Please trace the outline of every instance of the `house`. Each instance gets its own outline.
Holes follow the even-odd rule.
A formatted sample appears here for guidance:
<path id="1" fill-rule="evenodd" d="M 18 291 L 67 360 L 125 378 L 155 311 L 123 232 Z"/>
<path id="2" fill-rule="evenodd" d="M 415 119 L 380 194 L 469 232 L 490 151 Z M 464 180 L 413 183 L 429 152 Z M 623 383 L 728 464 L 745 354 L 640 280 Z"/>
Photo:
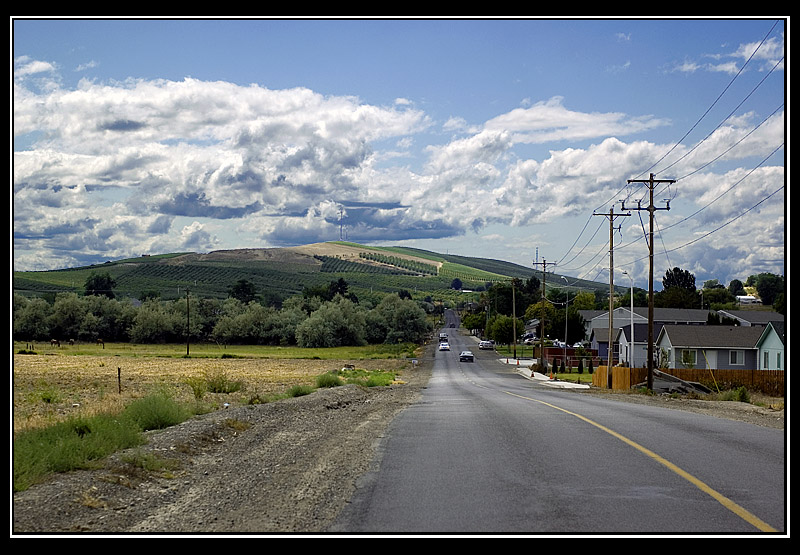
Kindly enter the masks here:
<path id="1" fill-rule="evenodd" d="M 691 326 L 670 324 L 663 326 L 655 343 L 655 350 L 663 350 L 667 352 L 668 369 L 689 368 L 734 369 L 758 369 L 758 343 L 764 331 L 762 327 L 743 326 Z"/>
<path id="2" fill-rule="evenodd" d="M 608 360 L 608 345 L 609 337 L 608 326 L 604 328 L 597 327 L 593 329 L 592 334 L 589 339 L 591 349 L 596 351 L 598 357 L 602 360 Z M 613 345 L 613 356 L 612 361 L 619 361 L 619 340 L 621 333 L 620 328 L 614 328 L 612 337 Z"/>
<path id="3" fill-rule="evenodd" d="M 654 325 L 665 324 L 704 325 L 708 323 L 709 310 L 693 309 L 659 308 L 654 308 Z M 632 319 L 634 325 L 648 322 L 648 307 L 634 307 L 632 315 L 630 308 L 619 307 L 613 310 L 613 327 L 630 325 Z M 585 311 L 586 333 L 588 339 L 594 327 L 604 327 L 607 331 L 609 316 L 607 311 Z"/>
<path id="4" fill-rule="evenodd" d="M 785 316 L 775 311 L 755 310 L 718 310 L 716 314 L 737 320 L 741 326 L 765 326 L 770 322 L 785 322 Z"/>
<path id="5" fill-rule="evenodd" d="M 785 370 L 785 322 L 769 322 L 764 329 L 756 345 L 758 349 L 758 354 L 759 370 Z"/>
<path id="6" fill-rule="evenodd" d="M 648 333 L 647 329 L 648 315 L 648 307 L 634 307 L 632 314 L 629 308 L 620 307 L 613 310 L 613 327 L 622 329 L 624 333 L 615 337 L 615 341 L 622 341 L 624 345 L 615 344 L 615 353 L 622 356 L 621 361 L 631 363 L 635 367 L 643 367 L 647 365 L 647 347 Z M 654 308 L 654 320 L 653 333 L 654 341 L 663 325 L 668 324 L 697 325 L 707 325 L 710 310 L 663 308 Z M 607 352 L 609 311 L 581 311 L 586 323 L 586 336 L 592 344 L 592 348 L 597 348 L 599 352 Z M 630 336 L 630 329 L 632 319 L 634 327 L 633 339 Z M 596 344 L 591 340 L 593 335 L 597 336 L 598 340 Z"/>
<path id="7" fill-rule="evenodd" d="M 623 365 L 631 367 L 643 368 L 647 366 L 648 344 L 648 327 L 647 323 L 634 323 L 632 335 L 630 324 L 620 326 L 619 344 L 618 349 Z M 653 337 L 656 338 L 664 324 L 654 324 Z"/>

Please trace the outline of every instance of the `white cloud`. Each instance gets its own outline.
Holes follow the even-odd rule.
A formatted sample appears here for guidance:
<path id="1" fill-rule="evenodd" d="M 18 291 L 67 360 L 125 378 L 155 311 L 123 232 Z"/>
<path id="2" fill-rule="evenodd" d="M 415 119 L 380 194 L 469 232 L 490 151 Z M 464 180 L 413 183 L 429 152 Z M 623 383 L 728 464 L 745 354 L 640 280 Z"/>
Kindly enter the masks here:
<path id="1" fill-rule="evenodd" d="M 470 126 L 459 114 L 448 119 L 442 129 L 459 134 L 447 142 L 420 147 L 427 156 L 418 170 L 391 164 L 422 142 L 433 121 L 409 99 L 399 99 L 389 108 L 366 104 L 354 97 L 323 95 L 306 88 L 276 90 L 217 81 L 138 80 L 121 83 L 82 82 L 75 90 L 60 89 L 54 65 L 20 58 L 15 76 L 14 127 L 19 136 L 32 137 L 31 147 L 14 153 L 14 209 L 15 263 L 21 269 L 65 266 L 146 253 L 302 243 L 338 239 L 340 211 L 343 207 L 350 238 L 366 242 L 453 237 L 481 230 L 497 223 L 520 227 L 584 215 L 615 198 L 622 184 L 672 146 L 624 139 L 628 135 L 669 124 L 663 118 L 614 112 L 586 113 L 567 108 L 562 96 L 531 103 Z M 728 122 L 676 167 L 684 175 L 744 137 L 759 118 L 753 113 Z M 722 175 L 706 168 L 681 187 L 677 202 L 698 206 L 741 175 L 735 168 Z M 783 132 L 783 118 L 774 119 L 747 138 L 747 146 L 726 153 L 728 163 L 740 156 L 756 156 L 775 147 Z M 727 196 L 697 219 L 698 224 L 724 221 L 746 205 L 747 193 Z M 754 198 L 770 190 L 782 177 L 782 168 L 764 168 L 746 189 Z M 774 255 L 773 240 L 745 252 L 760 261 Z M 551 144 L 551 150 L 540 161 L 524 153 L 525 146 Z M 770 212 L 771 239 L 780 234 L 783 225 Z M 30 79 L 48 75 L 48 88 Z M 684 146 L 673 153 L 673 160 L 688 153 Z M 678 215 L 664 214 L 664 227 Z M 380 151 L 378 145 L 403 149 Z M 735 229 L 747 231 L 743 221 Z"/>

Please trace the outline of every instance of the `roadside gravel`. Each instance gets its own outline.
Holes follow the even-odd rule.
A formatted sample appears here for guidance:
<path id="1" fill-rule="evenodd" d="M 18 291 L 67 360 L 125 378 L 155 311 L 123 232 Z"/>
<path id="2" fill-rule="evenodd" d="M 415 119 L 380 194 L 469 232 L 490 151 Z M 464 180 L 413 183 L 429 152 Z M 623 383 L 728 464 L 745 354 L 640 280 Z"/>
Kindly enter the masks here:
<path id="1" fill-rule="evenodd" d="M 353 494 L 357 478 L 369 470 L 381 437 L 395 415 L 417 399 L 431 375 L 433 355 L 421 357 L 419 366 L 402 374 L 405 383 L 384 387 L 365 388 L 352 385 L 321 390 L 309 395 L 268 404 L 233 408 L 201 416 L 163 431 L 149 432 L 147 445 L 109 457 L 99 469 L 59 474 L 46 482 L 13 495 L 13 536 L 73 534 L 121 535 L 208 534 L 309 534 L 325 532 Z M 686 400 L 588 390 L 618 401 L 655 404 L 749 422 L 758 425 L 783 429 L 783 410 L 760 408 L 746 403 Z M 131 456 L 150 454 L 170 463 L 169 470 L 145 471 L 130 463 Z"/>

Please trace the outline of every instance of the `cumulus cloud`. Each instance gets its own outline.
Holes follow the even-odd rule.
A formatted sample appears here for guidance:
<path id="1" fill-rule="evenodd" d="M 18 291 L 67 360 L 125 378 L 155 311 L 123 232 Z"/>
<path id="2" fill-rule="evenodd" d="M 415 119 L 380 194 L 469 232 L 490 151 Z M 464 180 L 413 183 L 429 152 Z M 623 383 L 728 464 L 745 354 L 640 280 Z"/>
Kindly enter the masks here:
<path id="1" fill-rule="evenodd" d="M 622 183 L 673 146 L 624 138 L 670 124 L 657 116 L 616 113 L 585 113 L 569 109 L 561 96 L 529 103 L 483 122 L 469 123 L 458 114 L 441 124 L 444 131 L 455 134 L 450 140 L 421 147 L 426 157 L 417 170 L 390 161 L 422 142 L 435 123 L 410 100 L 399 98 L 390 106 L 374 106 L 348 96 L 326 96 L 306 88 L 277 90 L 218 81 L 135 80 L 101 83 L 82 81 L 73 91 L 59 87 L 56 66 L 21 57 L 15 62 L 14 117 L 15 140 L 29 146 L 14 151 L 14 237 L 16 269 L 42 269 L 147 253 L 223 248 L 291 245 L 338 239 L 343 228 L 351 239 L 363 242 L 442 238 L 477 232 L 494 223 L 523 226 L 587 213 L 613 198 Z M 699 169 L 710 153 L 723 153 L 752 129 L 755 114 L 728 122 L 703 144 L 703 157 L 681 148 L 672 154 L 683 174 Z M 697 205 L 736 177 L 732 172 L 722 180 L 707 169 L 680 193 Z M 780 117 L 749 137 L 746 151 L 730 150 L 725 159 L 766 151 L 783 128 Z M 703 214 L 708 220 L 723 219 L 740 208 L 744 199 L 732 195 Z M 546 157 L 538 161 L 523 152 L 527 146 L 540 144 L 554 145 Z M 763 171 L 764 183 L 750 190 L 755 195 L 767 191 L 780 175 Z"/>

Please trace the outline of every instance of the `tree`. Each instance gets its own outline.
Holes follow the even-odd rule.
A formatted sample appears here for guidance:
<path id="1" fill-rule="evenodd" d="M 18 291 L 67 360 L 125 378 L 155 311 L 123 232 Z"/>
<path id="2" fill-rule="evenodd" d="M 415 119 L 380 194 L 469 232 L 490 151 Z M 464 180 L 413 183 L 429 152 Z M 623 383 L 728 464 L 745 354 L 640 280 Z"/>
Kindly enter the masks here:
<path id="1" fill-rule="evenodd" d="M 732 296 L 740 296 L 745 294 L 744 284 L 738 279 L 734 279 L 729 283 L 728 290 Z"/>
<path id="2" fill-rule="evenodd" d="M 462 281 L 458 278 L 454 278 L 451 283 L 450 288 L 456 290 L 461 290 L 463 285 Z"/>
<path id="3" fill-rule="evenodd" d="M 229 296 L 240 301 L 245 304 L 247 304 L 256 299 L 256 292 L 255 285 L 251 282 L 245 279 L 239 279 L 236 284 L 229 288 L 228 292 Z"/>
<path id="4" fill-rule="evenodd" d="M 111 299 L 115 298 L 115 295 L 112 290 L 116 285 L 115 281 L 108 272 L 102 274 L 92 273 L 85 283 L 84 286 L 85 295 L 88 296 L 92 295 L 105 296 Z"/>
<path id="5" fill-rule="evenodd" d="M 34 298 L 29 300 L 21 295 L 14 294 L 14 316 L 13 329 L 15 338 L 26 340 L 46 340 L 50 339 L 50 327 L 49 322 L 52 311 L 52 307 L 48 302 L 41 298 Z"/>
<path id="6" fill-rule="evenodd" d="M 671 287 L 678 287 L 692 292 L 696 291 L 695 276 L 688 271 L 677 267 L 666 271 L 665 275 L 662 281 L 662 285 L 665 290 Z"/>
<path id="7" fill-rule="evenodd" d="M 663 290 L 654 296 L 654 306 L 666 308 L 697 308 L 700 303 L 696 288 L 694 275 L 685 270 L 676 267 L 667 271 L 662 281 Z"/>
<path id="8" fill-rule="evenodd" d="M 761 300 L 764 305 L 773 305 L 774 302 L 778 295 L 784 291 L 785 286 L 784 277 L 769 273 L 762 273 L 757 275 L 756 285 L 756 289 Z"/>
<path id="9" fill-rule="evenodd" d="M 366 322 L 365 311 L 348 299 L 338 295 L 332 301 L 325 303 L 305 320 L 297 326 L 296 335 L 298 345 L 302 347 L 333 347 L 366 344 Z"/>

